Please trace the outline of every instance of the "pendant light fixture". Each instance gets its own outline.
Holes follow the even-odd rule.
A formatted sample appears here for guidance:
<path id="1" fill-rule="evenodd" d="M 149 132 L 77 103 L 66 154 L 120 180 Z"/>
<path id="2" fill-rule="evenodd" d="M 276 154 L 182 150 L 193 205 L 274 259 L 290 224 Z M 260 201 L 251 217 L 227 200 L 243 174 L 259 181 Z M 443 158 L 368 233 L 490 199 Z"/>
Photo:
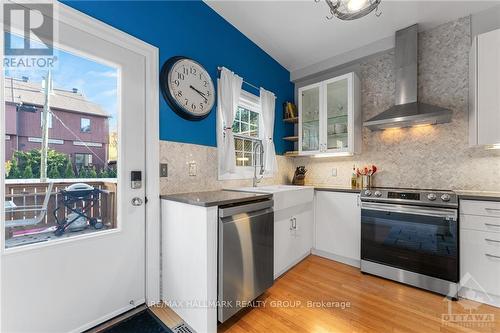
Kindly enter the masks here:
<path id="1" fill-rule="evenodd" d="M 328 19 L 332 19 L 334 16 L 342 20 L 354 20 L 365 16 L 370 13 L 374 10 L 378 9 L 378 7 L 382 0 L 325 0 L 330 9 L 331 16 L 327 16 Z M 314 1 L 318 2 L 321 0 L 316 0 Z M 380 17 L 380 14 L 376 15 Z"/>

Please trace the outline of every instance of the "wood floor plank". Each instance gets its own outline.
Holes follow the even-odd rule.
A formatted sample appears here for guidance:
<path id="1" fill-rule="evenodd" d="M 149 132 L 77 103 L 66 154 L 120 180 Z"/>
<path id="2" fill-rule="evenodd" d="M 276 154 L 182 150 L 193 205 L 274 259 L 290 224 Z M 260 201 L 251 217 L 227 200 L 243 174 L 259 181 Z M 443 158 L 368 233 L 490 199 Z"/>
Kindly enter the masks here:
<path id="1" fill-rule="evenodd" d="M 468 300 L 462 300 L 451 303 L 442 296 L 374 276 L 362 274 L 359 269 L 320 257 L 311 255 L 297 265 L 277 280 L 271 288 L 258 299 L 264 306 L 246 309 L 218 327 L 218 332 L 224 333 L 297 332 L 326 333 L 489 333 L 500 333 L 500 309 Z M 491 314 L 495 320 L 490 323 L 465 322 L 458 325 L 446 325 L 441 316 L 448 313 L 450 303 L 452 314 L 468 314 L 472 305 L 476 308 L 473 313 Z M 307 301 L 326 302 L 350 302 L 350 307 L 320 306 L 311 306 Z M 296 305 L 299 301 L 301 306 L 284 306 L 292 304 Z M 159 311 L 167 311 L 163 306 Z"/>

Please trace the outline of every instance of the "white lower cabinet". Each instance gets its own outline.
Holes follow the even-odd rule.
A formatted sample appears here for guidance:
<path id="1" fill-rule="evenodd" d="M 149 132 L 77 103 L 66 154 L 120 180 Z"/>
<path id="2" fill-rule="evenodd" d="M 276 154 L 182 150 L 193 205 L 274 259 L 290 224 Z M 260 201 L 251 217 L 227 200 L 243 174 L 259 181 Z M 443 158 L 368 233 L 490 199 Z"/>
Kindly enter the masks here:
<path id="1" fill-rule="evenodd" d="M 495 306 L 500 307 L 500 228 L 494 229 L 491 226 L 500 226 L 500 218 L 496 210 L 499 204 L 497 203 L 477 201 L 462 201 L 460 219 L 461 223 L 460 236 L 460 267 L 461 281 L 460 296 L 466 298 L 489 304 Z"/>
<path id="2" fill-rule="evenodd" d="M 313 241 L 313 202 L 312 202 L 288 208 L 283 210 L 275 211 L 274 240 L 274 278 L 278 277 L 297 263 L 310 253 Z"/>
<path id="3" fill-rule="evenodd" d="M 324 257 L 345 263 L 356 267 L 360 266 L 361 213 L 359 193 L 316 191 L 315 204 L 315 240 L 313 249 L 313 253 Z"/>

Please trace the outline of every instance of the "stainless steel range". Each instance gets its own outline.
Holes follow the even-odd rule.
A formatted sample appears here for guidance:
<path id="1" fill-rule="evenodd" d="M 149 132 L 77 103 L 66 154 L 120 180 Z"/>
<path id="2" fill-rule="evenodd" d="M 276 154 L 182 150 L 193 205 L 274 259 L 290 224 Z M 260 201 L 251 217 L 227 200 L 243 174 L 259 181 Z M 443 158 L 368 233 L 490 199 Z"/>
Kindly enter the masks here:
<path id="1" fill-rule="evenodd" d="M 361 272 L 376 275 L 455 298 L 458 290 L 457 283 L 459 279 L 458 228 L 458 200 L 457 195 L 450 191 L 441 191 L 406 189 L 377 188 L 363 191 L 361 195 Z"/>

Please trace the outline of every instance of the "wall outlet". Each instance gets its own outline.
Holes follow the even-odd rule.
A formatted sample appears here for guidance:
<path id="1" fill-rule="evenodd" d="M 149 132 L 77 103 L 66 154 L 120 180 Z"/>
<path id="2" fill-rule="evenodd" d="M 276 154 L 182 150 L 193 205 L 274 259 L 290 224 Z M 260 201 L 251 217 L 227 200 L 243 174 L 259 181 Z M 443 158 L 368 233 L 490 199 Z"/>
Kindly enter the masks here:
<path id="1" fill-rule="evenodd" d="M 168 177 L 168 164 L 166 163 L 160 163 L 160 177 Z"/>
<path id="2" fill-rule="evenodd" d="M 332 174 L 331 172 L 332 177 L 336 177 L 337 175 L 337 168 L 332 168 Z"/>
<path id="3" fill-rule="evenodd" d="M 189 176 L 196 176 L 197 174 L 197 166 L 196 162 L 193 161 L 188 163 L 189 169 Z"/>

